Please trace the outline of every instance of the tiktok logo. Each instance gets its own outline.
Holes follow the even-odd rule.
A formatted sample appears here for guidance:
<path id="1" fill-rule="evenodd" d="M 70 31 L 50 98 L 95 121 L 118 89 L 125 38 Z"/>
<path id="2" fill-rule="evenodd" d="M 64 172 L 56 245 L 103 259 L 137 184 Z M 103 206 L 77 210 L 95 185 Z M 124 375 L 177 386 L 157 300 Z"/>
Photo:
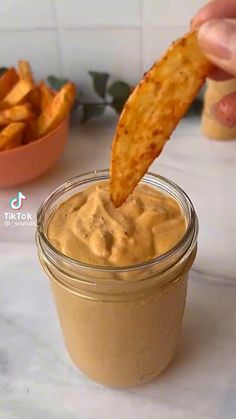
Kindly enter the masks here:
<path id="1" fill-rule="evenodd" d="M 10 207 L 15 210 L 19 210 L 22 206 L 23 205 L 23 201 L 26 200 L 26 196 L 24 196 L 22 192 L 18 192 L 16 197 L 13 197 L 10 201 Z"/>
<path id="2" fill-rule="evenodd" d="M 23 202 L 23 201 L 27 199 L 25 195 L 21 192 L 17 192 L 17 195 L 10 199 L 9 203 L 11 208 L 15 211 L 11 212 L 5 212 L 3 213 L 4 219 L 3 225 L 10 228 L 14 228 L 21 227 L 19 228 L 28 227 L 36 227 L 36 222 L 33 218 L 33 214 L 28 212 L 21 211 L 17 211 L 22 208 Z"/>

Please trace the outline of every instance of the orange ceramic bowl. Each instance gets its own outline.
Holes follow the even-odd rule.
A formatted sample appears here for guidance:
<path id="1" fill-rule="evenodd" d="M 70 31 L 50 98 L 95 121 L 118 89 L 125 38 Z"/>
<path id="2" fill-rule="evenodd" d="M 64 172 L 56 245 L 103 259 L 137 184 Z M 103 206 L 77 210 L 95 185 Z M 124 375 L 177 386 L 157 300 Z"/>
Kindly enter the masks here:
<path id="1" fill-rule="evenodd" d="M 68 138 L 68 117 L 57 128 L 45 136 L 39 139 L 13 149 L 4 151 L 0 151 L 0 188 L 15 186 L 28 182 L 38 177 L 53 167 L 61 155 Z"/>

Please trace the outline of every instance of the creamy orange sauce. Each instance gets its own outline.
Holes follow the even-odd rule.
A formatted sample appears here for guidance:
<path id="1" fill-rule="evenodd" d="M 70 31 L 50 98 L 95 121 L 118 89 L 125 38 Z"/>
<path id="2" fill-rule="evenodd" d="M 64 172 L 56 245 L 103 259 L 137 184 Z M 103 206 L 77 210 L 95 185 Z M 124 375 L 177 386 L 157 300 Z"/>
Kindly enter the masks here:
<path id="1" fill-rule="evenodd" d="M 149 260 L 170 250 L 182 237 L 186 229 L 186 222 L 179 205 L 174 199 L 146 185 L 141 184 L 137 186 L 135 190 L 122 207 L 115 209 L 109 198 L 109 186 L 107 182 L 101 182 L 73 196 L 60 205 L 55 211 L 51 218 L 48 228 L 48 238 L 53 245 L 64 254 L 79 261 L 95 265 L 119 266 L 126 266 Z"/>

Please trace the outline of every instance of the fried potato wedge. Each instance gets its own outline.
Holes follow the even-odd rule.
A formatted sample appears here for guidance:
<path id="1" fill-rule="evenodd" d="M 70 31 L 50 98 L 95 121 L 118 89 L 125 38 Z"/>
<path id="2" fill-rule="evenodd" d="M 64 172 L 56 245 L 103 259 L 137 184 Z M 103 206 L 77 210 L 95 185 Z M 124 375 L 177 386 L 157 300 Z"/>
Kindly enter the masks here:
<path id="1" fill-rule="evenodd" d="M 19 78 L 14 68 L 9 68 L 0 78 L 0 100 L 3 100 L 5 97 L 10 91 L 18 81 Z"/>
<path id="2" fill-rule="evenodd" d="M 127 198 L 154 160 L 161 152 L 166 142 L 180 120 L 187 111 L 213 67 L 199 48 L 196 32 L 191 32 L 175 42 L 168 50 L 161 60 L 153 65 L 133 92 L 126 103 L 119 120 L 113 142 L 112 151 L 110 193 L 111 199 L 115 206 L 119 207 Z"/>
<path id="3" fill-rule="evenodd" d="M 27 94 L 24 99 L 23 102 L 29 102 L 32 106 L 33 111 L 38 115 L 41 113 L 41 97 L 40 92 L 38 87 L 36 87 Z"/>
<path id="4" fill-rule="evenodd" d="M 20 79 L 28 81 L 33 84 L 35 84 L 33 74 L 30 65 L 28 61 L 20 60 L 18 63 L 18 72 Z"/>
<path id="5" fill-rule="evenodd" d="M 12 89 L 6 96 L 1 104 L 1 106 L 5 107 L 6 106 L 13 106 L 18 104 L 25 98 L 27 94 L 32 91 L 35 87 L 33 83 L 27 80 L 19 80 Z"/>
<path id="6" fill-rule="evenodd" d="M 25 126 L 25 124 L 20 122 L 15 122 L 17 123 L 12 123 L 10 124 L 0 132 L 0 151 L 11 149 L 20 146 L 22 142 L 23 137 L 23 133 Z"/>
<path id="7" fill-rule="evenodd" d="M 44 81 L 41 81 L 39 85 L 39 89 L 41 106 L 42 111 L 48 107 L 51 103 L 55 95 L 55 94 Z"/>
<path id="8" fill-rule="evenodd" d="M 44 135 L 51 131 L 59 125 L 65 118 L 70 113 L 76 94 L 76 89 L 74 83 L 66 83 L 61 89 L 55 96 L 49 105 L 43 111 L 40 115 L 29 127 L 27 131 L 27 141 L 39 138 Z"/>
<path id="9" fill-rule="evenodd" d="M 1 111 L 0 109 L 0 126 L 4 126 L 9 124 L 12 122 L 30 121 L 35 116 L 29 103 L 24 103 L 26 104 L 19 105 L 6 109 L 5 109 Z"/>

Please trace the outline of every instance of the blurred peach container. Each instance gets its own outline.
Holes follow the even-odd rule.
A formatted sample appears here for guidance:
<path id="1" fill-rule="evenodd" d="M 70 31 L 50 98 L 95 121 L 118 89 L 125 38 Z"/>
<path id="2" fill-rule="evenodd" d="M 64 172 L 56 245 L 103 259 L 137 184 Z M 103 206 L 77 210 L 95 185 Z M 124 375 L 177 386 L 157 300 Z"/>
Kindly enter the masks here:
<path id="1" fill-rule="evenodd" d="M 4 188 L 23 184 L 32 180 L 38 177 L 46 172 L 54 166 L 60 157 L 63 151 L 68 138 L 69 118 L 66 118 L 63 122 L 52 131 L 46 135 L 27 144 L 11 149 L 0 152 L 0 188 Z"/>

